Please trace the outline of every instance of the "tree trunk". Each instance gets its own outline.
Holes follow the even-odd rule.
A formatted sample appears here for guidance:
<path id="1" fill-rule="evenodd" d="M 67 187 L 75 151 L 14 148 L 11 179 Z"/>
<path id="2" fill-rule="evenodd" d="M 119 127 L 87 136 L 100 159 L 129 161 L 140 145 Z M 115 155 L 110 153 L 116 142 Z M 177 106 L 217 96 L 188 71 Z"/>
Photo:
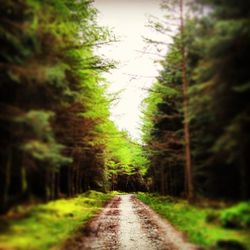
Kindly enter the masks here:
<path id="1" fill-rule="evenodd" d="M 76 189 L 75 191 L 76 183 L 75 184 L 76 176 L 76 172 L 77 170 L 75 166 L 74 166 L 72 170 L 71 185 L 72 192 L 71 190 L 71 192 L 73 197 L 76 193 Z"/>
<path id="2" fill-rule="evenodd" d="M 244 156 L 245 155 L 247 154 L 244 154 L 244 150 L 242 148 L 241 152 L 240 163 L 240 169 L 239 167 L 240 175 L 240 191 L 241 199 L 246 200 L 248 197 L 248 186 L 247 169 L 247 165 Z"/>
<path id="3" fill-rule="evenodd" d="M 1 208 L 2 211 L 5 211 L 7 209 L 9 200 L 9 190 L 11 182 L 11 172 L 12 154 L 11 149 L 9 149 L 7 163 L 6 162 L 5 173 L 5 183 L 3 189 L 3 198 Z"/>
<path id="4" fill-rule="evenodd" d="M 21 193 L 22 197 L 27 194 L 26 193 L 28 188 L 27 175 L 26 169 L 26 165 L 28 165 L 28 163 L 26 163 L 26 155 L 24 154 L 22 154 L 22 160 L 20 165 L 20 169 L 21 185 Z"/>
<path id="5" fill-rule="evenodd" d="M 50 171 L 46 169 L 45 172 L 45 197 L 47 203 L 50 199 L 51 190 L 50 183 Z"/>
<path id="6" fill-rule="evenodd" d="M 82 181 L 82 177 L 83 175 L 81 167 L 79 165 L 80 170 L 79 168 L 79 181 L 78 179 L 79 183 L 78 186 L 79 184 L 79 193 L 82 193 L 83 192 Z"/>
<path id="7" fill-rule="evenodd" d="M 55 199 L 55 188 L 56 184 L 55 186 L 56 182 L 55 175 L 56 175 L 55 170 L 52 170 L 51 175 L 51 181 L 50 179 L 51 183 L 51 198 L 50 196 L 51 200 Z"/>
<path id="8" fill-rule="evenodd" d="M 60 170 L 58 170 L 58 171 L 55 175 L 55 198 L 58 198 L 60 194 Z"/>
<path id="9" fill-rule="evenodd" d="M 190 136 L 189 119 L 188 121 L 189 116 L 188 112 L 189 106 L 188 85 L 189 86 L 187 75 L 187 64 L 186 51 L 184 43 L 184 0 L 180 0 L 180 24 L 181 40 L 181 44 L 182 66 L 182 79 L 183 95 L 183 99 L 184 121 L 184 129 L 185 151 L 185 179 L 186 193 L 188 200 L 192 200 L 194 196 L 193 186 L 192 173 L 191 153 L 190 148 Z"/>
<path id="10" fill-rule="evenodd" d="M 164 170 L 162 165 L 161 168 L 161 194 L 164 195 L 165 193 L 165 185 Z"/>
<path id="11" fill-rule="evenodd" d="M 168 186 L 167 193 L 169 195 L 173 195 L 173 183 L 172 185 L 171 180 L 173 180 L 172 175 L 172 169 L 169 165 L 168 170 L 167 174 L 168 173 L 166 180 Z"/>
<path id="12" fill-rule="evenodd" d="M 67 190 L 68 188 L 67 192 L 69 197 L 71 197 L 72 193 L 71 195 L 71 167 L 73 166 L 68 166 L 67 177 Z"/>

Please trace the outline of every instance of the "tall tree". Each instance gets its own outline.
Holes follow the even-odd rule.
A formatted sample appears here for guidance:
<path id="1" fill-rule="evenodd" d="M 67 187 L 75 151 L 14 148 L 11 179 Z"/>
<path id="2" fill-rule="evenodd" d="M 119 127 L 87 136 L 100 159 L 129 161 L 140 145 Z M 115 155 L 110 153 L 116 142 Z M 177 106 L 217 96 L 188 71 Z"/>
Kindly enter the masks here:
<path id="1" fill-rule="evenodd" d="M 249 94 L 249 81 L 250 77 L 248 69 L 249 67 L 249 48 L 246 43 L 249 43 L 249 1 L 207 1 L 198 1 L 211 10 L 210 19 L 215 21 L 209 31 L 210 36 L 208 36 L 204 45 L 207 48 L 205 56 L 200 65 L 199 76 L 199 81 L 206 84 L 206 93 L 210 98 L 206 104 L 209 112 L 216 122 L 210 125 L 213 129 L 215 136 L 211 149 L 210 162 L 214 162 L 214 165 L 218 167 L 212 171 L 221 173 L 227 171 L 227 177 L 220 173 L 215 179 L 217 183 L 224 183 L 224 187 L 218 185 L 220 192 L 225 194 L 229 189 L 232 182 L 236 183 L 235 189 L 230 191 L 227 196 L 239 197 L 239 193 L 245 198 L 249 197 L 249 186 L 246 180 L 250 173 L 246 163 L 249 159 L 245 149 L 249 147 L 247 140 L 249 134 L 246 129 L 249 119 L 249 101 L 246 96 Z M 203 66 L 206 65 L 206 70 Z"/>
<path id="2" fill-rule="evenodd" d="M 151 176 L 152 188 L 155 191 L 165 194 L 177 196 L 183 196 L 184 192 L 184 169 L 185 163 L 183 139 L 183 111 L 182 79 L 181 62 L 181 54 L 179 48 L 179 37 L 175 37 L 176 42 L 170 47 L 169 51 L 164 59 L 161 63 L 163 68 L 159 75 L 158 80 L 150 91 L 149 97 L 145 99 L 144 124 L 143 130 L 144 134 L 145 149 L 148 153 L 150 162 L 148 175 Z"/>
<path id="3" fill-rule="evenodd" d="M 180 12 L 180 31 L 181 41 L 180 48 L 182 59 L 181 58 L 182 70 L 182 77 L 183 95 L 183 99 L 184 121 L 184 129 L 185 151 L 185 175 L 187 198 L 190 200 L 192 200 L 194 196 L 194 189 L 193 184 L 192 169 L 191 150 L 190 137 L 189 116 L 189 99 L 188 86 L 189 86 L 187 74 L 187 58 L 186 56 L 187 52 L 187 48 L 185 44 L 185 32 L 184 11 L 184 0 L 180 0 L 179 4 Z"/>

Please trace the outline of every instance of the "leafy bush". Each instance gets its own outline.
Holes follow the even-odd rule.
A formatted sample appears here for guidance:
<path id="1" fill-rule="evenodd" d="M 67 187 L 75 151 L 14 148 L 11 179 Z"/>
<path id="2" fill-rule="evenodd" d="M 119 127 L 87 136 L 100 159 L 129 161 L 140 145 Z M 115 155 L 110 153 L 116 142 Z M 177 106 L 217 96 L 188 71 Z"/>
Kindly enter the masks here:
<path id="1" fill-rule="evenodd" d="M 229 208 L 222 211 L 220 215 L 220 221 L 223 226 L 227 228 L 250 228 L 250 202 L 242 202 L 230 208 Z"/>

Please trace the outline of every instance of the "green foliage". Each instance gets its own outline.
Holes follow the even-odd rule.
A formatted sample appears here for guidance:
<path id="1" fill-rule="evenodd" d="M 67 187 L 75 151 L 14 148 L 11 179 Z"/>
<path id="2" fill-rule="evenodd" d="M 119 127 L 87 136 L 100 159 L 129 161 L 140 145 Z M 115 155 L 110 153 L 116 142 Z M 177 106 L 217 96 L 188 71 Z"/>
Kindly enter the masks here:
<path id="1" fill-rule="evenodd" d="M 50 164 L 55 167 L 59 166 L 63 164 L 68 164 L 72 162 L 72 159 L 71 159 L 67 157 L 63 157 L 60 153 L 62 151 L 63 147 L 62 145 L 54 143 L 53 142 L 49 144 L 47 143 L 41 143 L 40 141 L 32 140 L 23 145 L 23 148 L 22 146 L 23 151 L 29 153 L 33 157 L 36 159 L 44 162 Z"/>
<path id="2" fill-rule="evenodd" d="M 250 226 L 250 202 L 242 202 L 238 204 L 222 211 L 220 214 L 220 221 L 224 227 L 231 228 L 249 228 Z"/>
<path id="3" fill-rule="evenodd" d="M 149 94 L 147 98 L 144 99 L 144 103 L 143 104 L 144 108 L 143 125 L 143 130 L 142 128 L 143 134 L 143 138 L 144 142 L 147 142 L 151 140 L 151 134 L 154 128 L 155 117 L 158 116 L 158 113 L 162 114 L 160 113 L 158 105 L 159 105 L 164 102 L 164 98 L 167 97 L 170 99 L 173 99 L 179 96 L 179 92 L 174 88 L 167 85 L 164 85 L 164 83 L 158 82 L 156 82 L 151 89 Z"/>
<path id="4" fill-rule="evenodd" d="M 177 36 L 174 43 L 171 45 L 167 54 L 161 62 L 163 68 L 160 73 L 156 82 L 150 90 L 148 96 L 144 101 L 143 132 L 143 138 L 145 145 L 144 149 L 149 161 L 148 166 L 148 176 L 150 176 L 151 187 L 154 191 L 158 191 L 165 194 L 180 195 L 183 191 L 183 168 L 183 139 L 181 138 L 182 132 L 182 101 L 181 78 L 181 59 L 180 52 L 176 43 L 178 43 L 178 36 Z M 168 178 L 168 176 L 172 176 L 173 178 Z"/>
<path id="5" fill-rule="evenodd" d="M 12 248 L 19 249 L 31 249 L 44 250 L 51 249 L 54 247 L 60 247 L 66 239 L 72 235 L 102 207 L 104 203 L 114 195 L 113 193 L 106 194 L 98 192 L 92 191 L 79 195 L 78 197 L 70 199 L 62 199 L 55 201 L 53 201 L 43 205 L 35 205 L 31 207 L 24 207 L 20 206 L 11 210 L 6 216 L 8 219 L 9 226 L 7 231 L 1 232 L 0 239 L 0 247 L 4 249 Z"/>
<path id="6" fill-rule="evenodd" d="M 153 180 L 152 186 L 153 190 L 168 194 L 181 195 L 185 190 L 185 185 L 180 185 L 184 173 L 180 171 L 183 167 L 183 153 L 180 148 L 183 143 L 182 124 L 175 121 L 177 114 L 183 122 L 182 112 L 181 83 L 181 45 L 185 46 L 187 75 L 189 86 L 189 100 L 188 111 L 189 115 L 192 163 L 192 175 L 196 193 L 211 198 L 248 199 L 250 194 L 248 180 L 250 173 L 247 163 L 249 159 L 248 150 L 250 140 L 248 130 L 250 118 L 249 107 L 249 45 L 250 32 L 249 25 L 249 1 L 242 1 L 236 6 L 236 0 L 228 1 L 198 0 L 194 2 L 200 4 L 209 11 L 195 16 L 198 7 L 191 16 L 185 20 L 184 34 L 177 33 L 174 37 L 167 54 L 162 62 L 163 68 L 158 77 L 158 84 L 178 92 L 172 97 L 161 89 L 158 93 L 153 93 L 155 86 L 146 101 L 144 123 L 144 131 L 145 147 L 149 156 L 150 163 L 149 174 Z M 164 32 L 164 25 L 156 24 L 155 29 Z"/>
<path id="7" fill-rule="evenodd" d="M 22 150 L 30 155 L 35 159 L 44 162 L 49 167 L 53 166 L 56 167 L 60 166 L 62 164 L 67 164 L 72 162 L 71 158 L 62 156 L 63 145 L 57 143 L 54 136 L 53 131 L 51 127 L 50 121 L 53 115 L 52 112 L 43 111 L 39 110 L 32 110 L 16 119 L 17 122 L 22 124 L 27 127 L 27 128 L 32 134 L 25 141 L 21 146 Z"/>
<path id="8" fill-rule="evenodd" d="M 128 178 L 132 177 L 134 180 L 134 185 L 139 185 L 138 181 L 139 182 L 143 181 L 142 176 L 144 176 L 146 172 L 147 168 L 147 159 L 140 145 L 130 139 L 126 131 L 120 131 L 116 128 L 115 124 L 111 121 L 107 121 L 99 126 L 100 132 L 103 136 L 103 142 L 106 146 L 105 154 L 104 155 L 106 170 L 106 175 L 109 180 L 110 186 L 112 186 L 112 189 L 117 188 L 123 190 L 128 191 L 126 185 L 120 183 L 119 178 Z M 129 181 L 125 181 L 128 183 Z"/>
<path id="9" fill-rule="evenodd" d="M 249 176 L 249 169 L 245 166 L 248 160 L 248 156 L 245 149 L 249 147 L 249 136 L 246 128 L 249 126 L 249 101 L 247 97 L 249 91 L 248 86 L 250 77 L 248 67 L 249 69 L 249 47 L 246 45 L 249 40 L 249 15 L 245 10 L 249 4 L 245 1 L 241 2 L 236 8 L 232 7 L 233 1 L 218 3 L 214 1 L 199 1 L 209 5 L 211 13 L 206 17 L 199 20 L 200 25 L 197 25 L 193 32 L 199 36 L 199 43 L 191 42 L 191 48 L 197 48 L 197 52 L 202 48 L 205 53 L 199 55 L 196 65 L 191 65 L 196 68 L 191 89 L 191 101 L 190 109 L 192 113 L 193 153 L 195 168 L 199 173 L 199 177 L 201 181 L 197 181 L 197 186 L 205 184 L 202 192 L 206 195 L 222 197 L 247 198 L 249 195 L 249 187 L 246 176 Z M 233 191 L 228 192 L 233 182 L 235 187 Z M 222 176 L 227 171 L 227 178 Z M 225 183 L 222 185 L 214 185 L 222 182 Z M 210 23 L 206 22 L 210 16 Z"/>
<path id="10" fill-rule="evenodd" d="M 34 196 L 46 199 L 54 199 L 61 195 L 70 196 L 91 188 L 104 189 L 108 185 L 105 172 L 107 168 L 105 158 L 108 153 L 105 131 L 99 128 L 109 123 L 109 109 L 110 101 L 106 94 L 106 85 L 100 74 L 113 67 L 113 63 L 104 60 L 94 54 L 94 45 L 100 42 L 106 42 L 110 39 L 108 30 L 97 26 L 96 19 L 96 11 L 89 0 L 58 0 L 46 1 L 24 0 L 8 0 L 0 5 L 1 20 L 0 29 L 0 69 L 1 79 L 0 88 L 1 98 L 0 105 L 1 109 L 0 146 L 4 148 L 0 154 L 0 160 L 2 168 L 0 175 L 0 181 L 3 185 L 0 190 L 0 209 L 4 211 L 12 204 Z M 24 190 L 22 183 L 26 183 Z"/>
<path id="11" fill-rule="evenodd" d="M 241 231 L 225 229 L 219 225 L 207 222 L 207 216 L 216 213 L 221 212 L 222 214 L 227 211 L 222 209 L 203 208 L 188 204 L 186 201 L 174 199 L 170 197 L 156 195 L 144 193 L 138 193 L 137 197 L 144 202 L 161 215 L 168 220 L 180 230 L 186 233 L 191 241 L 208 249 L 210 249 L 216 245 L 218 241 L 233 241 L 238 243 L 244 246 L 248 249 L 250 249 L 249 230 Z M 233 209 L 234 207 L 230 208 Z"/>

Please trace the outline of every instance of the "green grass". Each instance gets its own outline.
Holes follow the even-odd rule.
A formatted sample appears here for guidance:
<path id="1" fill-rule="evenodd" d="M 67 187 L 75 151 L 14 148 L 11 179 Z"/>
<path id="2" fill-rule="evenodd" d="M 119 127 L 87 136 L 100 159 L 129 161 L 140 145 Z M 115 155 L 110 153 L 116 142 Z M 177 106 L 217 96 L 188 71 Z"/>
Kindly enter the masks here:
<path id="1" fill-rule="evenodd" d="M 114 193 L 105 194 L 98 192 L 90 191 L 75 198 L 69 199 L 62 199 L 50 202 L 46 204 L 36 205 L 32 207 L 24 208 L 26 207 L 19 207 L 14 210 L 3 218 L 6 224 L 6 228 L 0 231 L 0 249 L 14 249 L 37 250 L 55 249 L 62 244 L 64 240 L 74 234 L 81 225 L 88 220 L 102 207 L 104 203 L 114 195 Z"/>
<path id="2" fill-rule="evenodd" d="M 147 204 L 153 209 L 161 215 L 167 219 L 178 229 L 186 233 L 191 241 L 197 244 L 206 248 L 210 248 L 211 246 L 215 246 L 218 240 L 232 240 L 236 241 L 240 243 L 250 250 L 250 230 L 244 229 L 246 230 L 227 229 L 223 227 L 217 222 L 211 223 L 207 222 L 207 217 L 212 214 L 217 214 L 224 211 L 222 209 L 202 208 L 190 205 L 186 201 L 182 200 L 174 200 L 169 197 L 164 197 L 146 193 L 138 193 L 137 196 L 140 200 Z"/>

